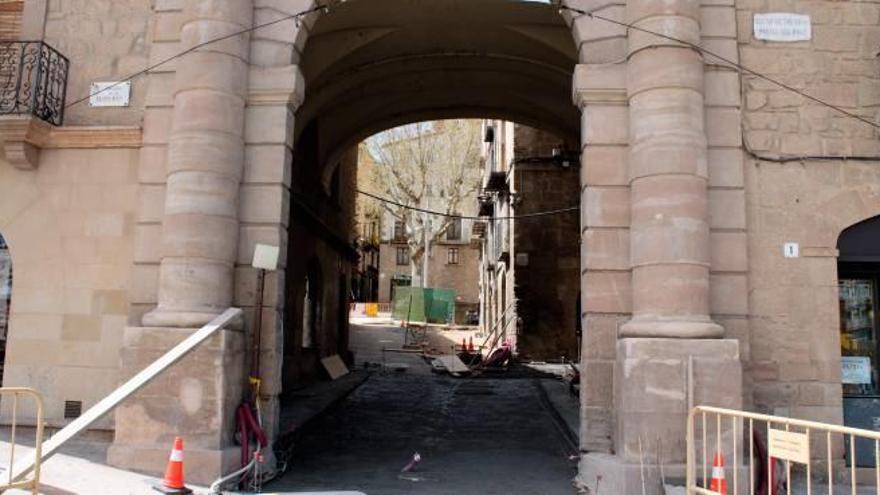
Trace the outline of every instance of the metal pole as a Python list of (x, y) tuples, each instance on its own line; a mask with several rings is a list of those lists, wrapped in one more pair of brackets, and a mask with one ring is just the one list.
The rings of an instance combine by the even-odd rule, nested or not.
[[(261, 340), (262, 312), (264, 295), (265, 273), (265, 269), (258, 269), (255, 306), (255, 310), (253, 326), (252, 355), (251, 371), (250, 377), (257, 380), (260, 376), (260, 360)], [(253, 399), (255, 403), (259, 400), (257, 393), (258, 387), (252, 387), (254, 396)]]

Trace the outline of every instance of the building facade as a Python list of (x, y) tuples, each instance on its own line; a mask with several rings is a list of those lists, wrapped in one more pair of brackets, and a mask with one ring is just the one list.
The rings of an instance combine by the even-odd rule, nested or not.
[[(237, 464), (233, 412), (243, 393), (256, 278), (249, 262), (256, 242), (281, 246), (281, 269), (270, 275), (263, 318), (262, 376), (267, 430), (275, 435), (283, 391), (314, 373), (316, 358), (346, 351), (345, 318), (353, 259), (353, 164), (358, 141), (383, 129), (418, 120), (471, 116), (522, 122), (580, 144), (580, 289), (583, 318), (580, 482), (614, 493), (639, 494), (640, 440), (646, 431), (661, 438), (649, 446), (647, 473), (683, 463), (684, 416), (689, 402), (750, 409), (842, 424), (848, 400), (869, 400), (877, 379), (875, 298), (874, 253), (859, 252), (857, 239), (871, 238), (880, 209), (880, 144), (875, 123), (880, 99), (880, 6), (875, 2), (735, 0), (604, 1), (568, 0), (565, 5), (594, 12), (591, 17), (533, 2), (483, 0), (470, 2), (379, 0), (336, 2), (297, 21), (287, 16), (316, 6), (309, 0), (97, 0), (86, 2), (28, 1), (3, 15), (5, 35), (44, 42), (68, 61), (64, 105), (5, 107), (0, 123), (4, 160), (0, 165), (0, 229), (15, 267), (3, 384), (34, 386), (47, 397), (48, 422), (63, 425), (67, 402), (90, 406), (166, 349), (231, 305), (243, 307), (247, 316), (98, 424), (116, 431), (110, 461), (120, 466), (160, 472), (175, 431), (189, 432), (187, 462), (207, 480)], [(191, 51), (133, 79), (128, 106), (104, 107), (78, 103), (96, 82), (117, 81), (195, 45), (274, 20), (278, 23)], [(793, 42), (762, 40), (754, 31), (755, 15), (783, 11), (809, 16), (810, 38)], [(731, 60), (862, 118), (854, 118), (730, 65)], [(14, 56), (3, 58), (13, 74), (24, 74)], [(687, 362), (693, 362), (694, 388), (687, 387)], [(21, 86), (4, 82), (3, 97)], [(4, 50), (25, 50), (26, 44), (5, 44)]]
[[(483, 172), (480, 213), (495, 218), (489, 220), (481, 238), (481, 299), (485, 308), (482, 324), (487, 332), (504, 335), (496, 339), (499, 346), (505, 340), (522, 359), (578, 361), (579, 355), (580, 240), (578, 234), (579, 173), (580, 167), (577, 147), (551, 134), (528, 126), (501, 121), (486, 121), (484, 125)], [(568, 210), (544, 215), (557, 210)]]

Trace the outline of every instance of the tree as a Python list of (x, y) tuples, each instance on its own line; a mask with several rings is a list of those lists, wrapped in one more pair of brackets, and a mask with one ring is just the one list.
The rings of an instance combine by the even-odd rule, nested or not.
[(382, 207), (396, 220), (402, 222), (405, 228), (405, 239), (409, 249), (412, 276), (422, 277), (423, 262), (426, 251), (426, 240), (433, 243), (446, 234), (455, 219), (448, 216), (425, 215), (406, 207), (416, 207), (442, 212), (448, 215), (457, 215), (476, 209), (476, 195), (479, 189), (480, 175), (480, 122), (475, 120), (445, 120), (406, 125), (382, 132), (368, 140), (368, 150), (379, 165), (373, 168), (376, 175), (373, 183), (379, 185), (382, 195), (404, 206), (382, 203)]

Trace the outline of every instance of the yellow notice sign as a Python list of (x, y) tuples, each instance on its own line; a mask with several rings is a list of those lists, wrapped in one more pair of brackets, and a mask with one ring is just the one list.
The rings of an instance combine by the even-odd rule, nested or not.
[(769, 456), (776, 458), (804, 464), (809, 464), (809, 440), (806, 434), (780, 430), (769, 428)]

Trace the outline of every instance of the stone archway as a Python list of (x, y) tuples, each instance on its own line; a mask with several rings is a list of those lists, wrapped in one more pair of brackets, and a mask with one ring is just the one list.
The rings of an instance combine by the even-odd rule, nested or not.
[[(683, 362), (693, 355), (700, 364), (696, 392), (701, 402), (735, 407), (741, 402), (738, 377), (727, 391), (714, 393), (701, 385), (718, 373), (740, 376), (738, 342), (721, 338), (726, 330), (712, 319), (711, 287), (730, 281), (726, 273), (712, 278), (710, 251), (716, 241), (709, 213), (715, 207), (708, 180), (715, 163), (741, 165), (740, 144), (726, 130), (739, 125), (736, 72), (708, 65), (699, 52), (654, 36), (538, 3), (501, 0), (446, 0), (421, 3), (397, 0), (333, 2), (326, 17), (315, 14), (302, 22), (284, 21), (249, 36), (241, 36), (192, 52), (176, 68), (167, 142), (157, 142), (140, 166), (161, 160), (165, 165), (165, 205), (156, 307), (128, 332), (123, 368), (128, 371), (152, 351), (152, 339), (173, 340), (233, 303), (252, 309), (250, 256), (256, 241), (284, 246), (298, 241), (287, 233), (292, 190), (301, 172), (318, 179), (328, 191), (333, 167), (360, 138), (392, 125), (432, 118), (476, 116), (506, 118), (580, 137), (582, 145), (582, 307), (586, 333), (582, 365), (593, 386), (582, 392), (582, 450), (617, 453), (614, 457), (585, 456), (581, 464), (582, 482), (595, 485), (595, 472), (606, 473), (602, 488), (618, 493), (636, 493), (630, 471), (638, 464), (637, 439), (644, 428), (662, 434), (664, 450), (653, 457), (668, 465), (680, 464), (686, 386), (680, 373), (658, 373), (659, 355)], [(236, 463), (228, 431), (245, 368), (242, 333), (233, 329), (220, 336), (212, 350), (224, 359), (180, 365), (184, 371), (205, 378), (206, 395), (197, 417), (181, 410), (175, 397), (154, 401), (159, 390), (149, 390), (117, 414), (117, 442), (110, 456), (116, 464), (154, 470), (163, 465), (169, 428), (185, 426), (200, 432), (189, 457), (204, 466), (204, 480)], [(734, 6), (705, 6), (691, 0), (607, 2), (572, 0), (566, 4), (699, 43), (704, 35), (737, 45), (729, 23), (702, 23), (708, 20), (735, 19)], [(183, 47), (315, 5), (310, 1), (186, 0), (180, 36)], [(264, 331), (275, 334), (263, 352), (264, 397), (270, 434), (275, 433), (283, 356), (280, 337), (286, 277), (294, 260), (288, 255), (270, 281), (275, 293), (262, 315)], [(704, 89), (710, 73), (714, 80), (735, 81), (709, 94)], [(145, 124), (145, 136), (161, 124), (161, 120)], [(730, 206), (726, 193), (718, 204)]]

